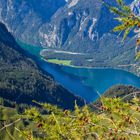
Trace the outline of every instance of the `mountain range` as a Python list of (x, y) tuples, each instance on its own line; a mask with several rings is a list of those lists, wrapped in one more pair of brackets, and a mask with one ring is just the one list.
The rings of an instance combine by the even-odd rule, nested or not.
[[(108, 8), (104, 6), (100, 0), (86, 0), (88, 1), (80, 0), (42, 0), (38, 1), (34, 0), (26, 1), (28, 0), (18, 0), (20, 1), (12, 0), (14, 1), (8, 0), (0, 0), (0, 18), (7, 26), (14, 35), (17, 38), (27, 43), (27, 42), (31, 44), (41, 45), (45, 47), (54, 47), (59, 48), (59, 47), (75, 51), (82, 51), (87, 52), (92, 49), (94, 52), (94, 49), (102, 46), (102, 43), (98, 43), (106, 40), (106, 44), (109, 46), (113, 44), (110, 42), (110, 38), (117, 43), (115, 40), (115, 34), (111, 31), (117, 23), (114, 19), (113, 21), (114, 15), (110, 13)], [(104, 0), (111, 5), (116, 5), (114, 1)], [(133, 0), (125, 0), (127, 4), (131, 4)], [(81, 41), (78, 43), (77, 39)], [(112, 46), (116, 46), (115, 44)]]

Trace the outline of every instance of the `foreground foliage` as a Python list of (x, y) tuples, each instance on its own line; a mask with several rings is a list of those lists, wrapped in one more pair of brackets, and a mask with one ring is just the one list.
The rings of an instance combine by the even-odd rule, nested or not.
[(135, 14), (131, 9), (129, 6), (125, 5), (126, 4), (122, 1), (124, 0), (116, 0), (116, 1), (118, 5), (113, 7), (109, 5), (103, 1), (103, 2), (110, 10), (110, 11), (116, 15), (116, 18), (115, 18), (120, 24), (113, 29), (114, 32), (119, 32), (119, 35), (121, 35), (122, 33), (123, 37), (122, 42), (127, 38), (128, 34), (130, 34), (133, 30), (136, 35), (136, 50), (137, 56), (136, 54), (136, 59), (140, 58), (140, 53), (139, 49), (140, 43), (140, 17)]
[[(20, 120), (23, 121), (30, 122), (30, 124), (26, 124), (26, 128), (22, 129), (14, 124), (15, 126), (15, 130), (21, 135), (21, 139), (30, 140), (87, 140), (91, 140), (95, 139), (100, 140), (139, 140), (140, 138), (140, 98), (135, 97), (129, 102), (125, 102), (120, 98), (102, 98), (100, 104), (92, 105), (98, 109), (93, 111), (93, 108), (86, 105), (82, 108), (80, 108), (75, 104), (75, 111), (65, 110), (65, 111), (49, 104), (39, 104), (43, 110), (43, 112), (39, 109), (34, 107), (26, 110), (22, 117), (20, 114)], [(19, 120), (17, 117), (16, 120)], [(4, 129), (1, 131), (5, 131)]]

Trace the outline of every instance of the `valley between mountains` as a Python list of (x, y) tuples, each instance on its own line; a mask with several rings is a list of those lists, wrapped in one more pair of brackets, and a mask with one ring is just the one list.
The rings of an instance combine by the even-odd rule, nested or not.
[[(47, 0), (0, 0), (0, 140), (140, 140), (140, 59), (135, 59), (140, 57), (140, 0)], [(119, 33), (114, 31), (115, 26), (117, 31), (122, 31)]]

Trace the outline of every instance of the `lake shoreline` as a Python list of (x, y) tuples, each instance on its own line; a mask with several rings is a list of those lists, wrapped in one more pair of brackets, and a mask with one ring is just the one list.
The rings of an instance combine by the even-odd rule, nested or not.
[(56, 65), (62, 66), (75, 68), (80, 69), (78, 68), (83, 69), (91, 69), (89, 70), (96, 69), (110, 69), (124, 71), (130, 73), (138, 77), (140, 77), (140, 75), (137, 74), (128, 70), (123, 69), (118, 67), (94, 67), (82, 66), (68, 65), (59, 64), (51, 62), (48, 62), (45, 58), (41, 57), (42, 60), (46, 62), (51, 64)]
[[(102, 94), (106, 91), (113, 86), (118, 85), (129, 85), (134, 86), (138, 88), (140, 88), (140, 77), (133, 73), (122, 69), (121, 68), (103, 67), (91, 67), (62, 65), (48, 62), (45, 58), (40, 55), (40, 51), (39, 49), (32, 46), (25, 45), (21, 44), (21, 48), (27, 52), (33, 56), (38, 65), (43, 71), (48, 73), (61, 85), (73, 94), (82, 98), (88, 102), (92, 102), (96, 101), (99, 97), (98, 93)], [(59, 61), (55, 61), (58, 62), (59, 64)]]
[[(107, 67), (106, 66), (102, 67), (96, 67), (82, 66), (68, 65), (55, 64), (61, 66), (65, 66), (74, 68), (87, 69), (85, 68), (90, 69), (111, 69), (122, 70), (133, 74), (138, 77), (140, 77), (140, 72), (136, 71), (139, 69), (133, 70), (131, 70), (130, 68), (130, 70), (124, 67), (122, 68), (123, 67), (119, 65), (114, 67), (113, 66)], [(44, 48), (41, 49), (41, 46), (32, 46), (31, 44), (29, 45), (25, 43), (21, 42), (23, 41), (17, 40), (16, 39), (17, 43), (21, 46), (21, 48), (27, 51), (30, 51), (28, 49), (30, 48), (28, 47), (33, 48), (33, 52), (34, 52), (36, 53), (32, 55), (35, 55), (39, 57), (45, 61), (49, 63), (43, 56), (42, 57), (40, 53)], [(50, 64), (54, 64), (56, 63), (52, 63)], [(31, 54), (33, 53), (31, 52), (30, 52)], [(36, 52), (39, 51), (38, 53)]]

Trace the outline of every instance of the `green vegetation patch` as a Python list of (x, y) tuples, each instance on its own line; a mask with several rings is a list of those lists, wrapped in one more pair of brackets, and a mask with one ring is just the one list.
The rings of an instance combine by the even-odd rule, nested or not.
[[(121, 98), (106, 98), (102, 97), (99, 102), (90, 106), (85, 105), (84, 107), (80, 108), (75, 104), (75, 111), (67, 110), (63, 110), (55, 106), (48, 104), (44, 104), (38, 103), (34, 101), (35, 103), (39, 104), (44, 111), (42, 111), (47, 113), (43, 113), (39, 108), (33, 107), (26, 109), (23, 115), (17, 117), (15, 120), (20, 119), (22, 124), (22, 120), (27, 121), (29, 125), (25, 127), (16, 123), (12, 126), (6, 127), (13, 139), (17, 138), (19, 134), (21, 136), (19, 140), (57, 140), (140, 140), (140, 120), (139, 122), (140, 114), (140, 98), (136, 96), (126, 102), (124, 100), (125, 97)], [(18, 128), (18, 134), (13, 133), (14, 128)], [(7, 139), (8, 133), (4, 140), (10, 140)], [(2, 132), (6, 134), (6, 130)], [(93, 109), (95, 106), (96, 110)], [(11, 119), (9, 118), (7, 121)], [(6, 122), (6, 124), (10, 124), (8, 123)]]
[(60, 65), (64, 65), (71, 66), (71, 60), (65, 60), (53, 59), (48, 59), (47, 61), (51, 63), (59, 64)]

